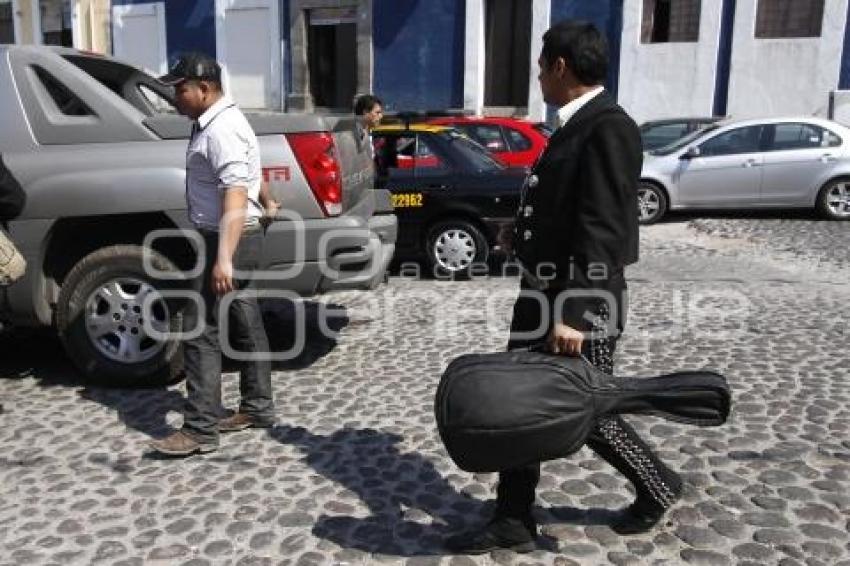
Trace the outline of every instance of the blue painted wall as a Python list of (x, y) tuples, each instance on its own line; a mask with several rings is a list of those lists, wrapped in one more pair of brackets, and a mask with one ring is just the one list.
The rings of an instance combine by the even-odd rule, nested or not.
[(171, 0), (165, 2), (168, 58), (170, 63), (181, 53), (191, 51), (200, 51), (216, 57), (215, 10), (215, 0), (176, 1)]
[(565, 19), (575, 19), (587, 21), (595, 24), (607, 37), (609, 48), (610, 63), (608, 79), (606, 83), (606, 89), (616, 96), (619, 74), (619, 59), (623, 20), (623, 0), (552, 0), (551, 11), (551, 23), (555, 24)]
[(404, 0), (400, 1), (378, 1), (373, 3), (373, 25), (374, 69), (373, 90), (384, 102), (388, 111), (455, 108), (463, 107), (465, 0)]
[(847, 19), (845, 23), (845, 31), (839, 83), (838, 87), (841, 89), (850, 89), (850, 5), (848, 5), (848, 12)]

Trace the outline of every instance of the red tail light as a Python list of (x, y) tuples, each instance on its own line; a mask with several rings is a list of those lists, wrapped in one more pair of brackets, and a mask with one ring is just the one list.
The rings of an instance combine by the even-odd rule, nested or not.
[(327, 216), (338, 216), (342, 211), (342, 181), (339, 162), (332, 135), (326, 132), (285, 134), (287, 139), (304, 174), (315, 196)]

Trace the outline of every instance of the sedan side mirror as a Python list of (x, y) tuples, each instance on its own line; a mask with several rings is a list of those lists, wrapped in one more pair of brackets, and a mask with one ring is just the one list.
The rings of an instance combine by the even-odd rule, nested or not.
[(685, 160), (690, 160), (698, 157), (702, 154), (700, 148), (696, 146), (691, 146), (687, 151), (680, 155), (680, 159)]

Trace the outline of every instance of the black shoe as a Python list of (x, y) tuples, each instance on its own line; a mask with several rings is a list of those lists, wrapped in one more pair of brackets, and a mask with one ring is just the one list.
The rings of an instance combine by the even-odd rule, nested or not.
[(672, 496), (663, 504), (647, 496), (641, 496), (636, 499), (611, 526), (612, 530), (621, 535), (628, 535), (644, 533), (652, 529), (681, 496), (682, 492), (682, 482), (676, 475), (674, 481), (669, 482)]
[(523, 520), (512, 518), (503, 517), (495, 518), (483, 528), (451, 537), (445, 541), (445, 548), (456, 554), (466, 554), (471, 555), (484, 554), (497, 550), (504, 549), (519, 553), (527, 553), (536, 549), (536, 525), (532, 519)]

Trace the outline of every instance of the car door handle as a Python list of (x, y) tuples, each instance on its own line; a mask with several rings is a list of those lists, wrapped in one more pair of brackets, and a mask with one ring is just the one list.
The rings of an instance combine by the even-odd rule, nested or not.
[(837, 161), (837, 159), (834, 155), (830, 154), (825, 154), (821, 156), (820, 160), (824, 163), (828, 163)]
[(741, 165), (746, 168), (750, 168), (759, 166), (759, 164), (757, 160), (753, 159), (748, 159)]
[(425, 186), (427, 187), (425, 188), (432, 189), (437, 189), (441, 190), (450, 189), (449, 185), (443, 184), (430, 184)]

